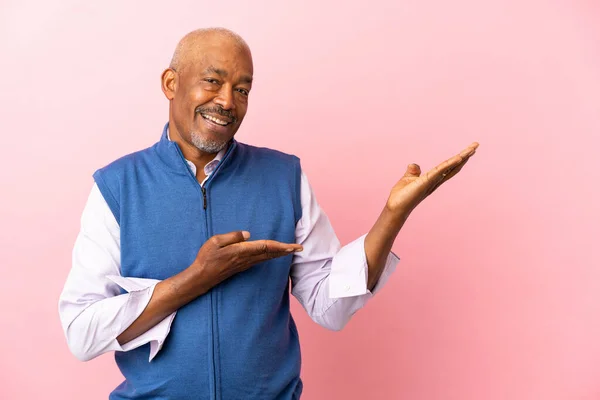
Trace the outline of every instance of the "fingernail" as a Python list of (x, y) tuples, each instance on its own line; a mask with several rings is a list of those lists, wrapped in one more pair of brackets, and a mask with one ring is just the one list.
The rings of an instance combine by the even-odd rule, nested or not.
[(247, 240), (249, 237), (250, 239), (250, 233), (246, 231), (244, 231), (242, 232), (243, 238)]

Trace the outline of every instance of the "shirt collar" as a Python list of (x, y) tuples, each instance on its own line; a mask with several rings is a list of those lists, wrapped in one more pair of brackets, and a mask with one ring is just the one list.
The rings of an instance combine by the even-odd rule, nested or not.
[[(204, 169), (204, 173), (207, 178), (211, 175), (218, 166), (220, 162), (224, 157), (227, 151), (228, 146), (225, 146), (222, 150), (217, 153), (214, 159), (205, 165)], [(196, 168), (195, 164), (190, 161), (186, 159), (187, 164), (191, 169), (194, 175), (196, 174)], [(167, 126), (167, 139), (171, 142), (170, 136), (169, 129)]]

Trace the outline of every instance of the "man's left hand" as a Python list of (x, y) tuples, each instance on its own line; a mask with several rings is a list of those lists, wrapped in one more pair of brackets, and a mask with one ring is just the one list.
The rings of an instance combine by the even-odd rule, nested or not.
[(413, 209), (440, 186), (455, 176), (475, 153), (479, 143), (475, 142), (453, 157), (443, 162), (426, 173), (421, 175), (420, 167), (416, 164), (410, 164), (407, 169), (405, 175), (396, 183), (391, 192), (386, 207), (390, 211), (399, 216), (406, 217), (411, 213)]

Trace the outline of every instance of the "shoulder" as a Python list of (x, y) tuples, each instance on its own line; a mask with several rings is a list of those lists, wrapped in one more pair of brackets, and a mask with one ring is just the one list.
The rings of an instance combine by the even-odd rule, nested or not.
[(265, 162), (270, 162), (280, 164), (286, 164), (292, 166), (299, 166), (301, 160), (296, 155), (265, 147), (260, 147), (238, 142), (238, 147), (241, 154), (246, 157), (253, 160)]
[(134, 169), (151, 161), (156, 156), (155, 145), (153, 146), (127, 154), (113, 161), (98, 169), (96, 173), (107, 174), (117, 174), (122, 173), (130, 169)]

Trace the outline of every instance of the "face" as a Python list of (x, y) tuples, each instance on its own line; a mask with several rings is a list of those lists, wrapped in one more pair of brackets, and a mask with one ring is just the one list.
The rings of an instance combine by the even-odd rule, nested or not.
[(202, 45), (194, 48), (195, 54), (186, 58), (186, 63), (176, 71), (169, 69), (163, 73), (163, 90), (170, 102), (171, 131), (175, 130), (182, 140), (205, 153), (216, 153), (225, 147), (239, 129), (247, 110), (249, 93), (251, 88), (253, 69), (251, 56), (248, 50), (243, 48), (227, 39), (215, 38), (215, 39), (203, 41)]

